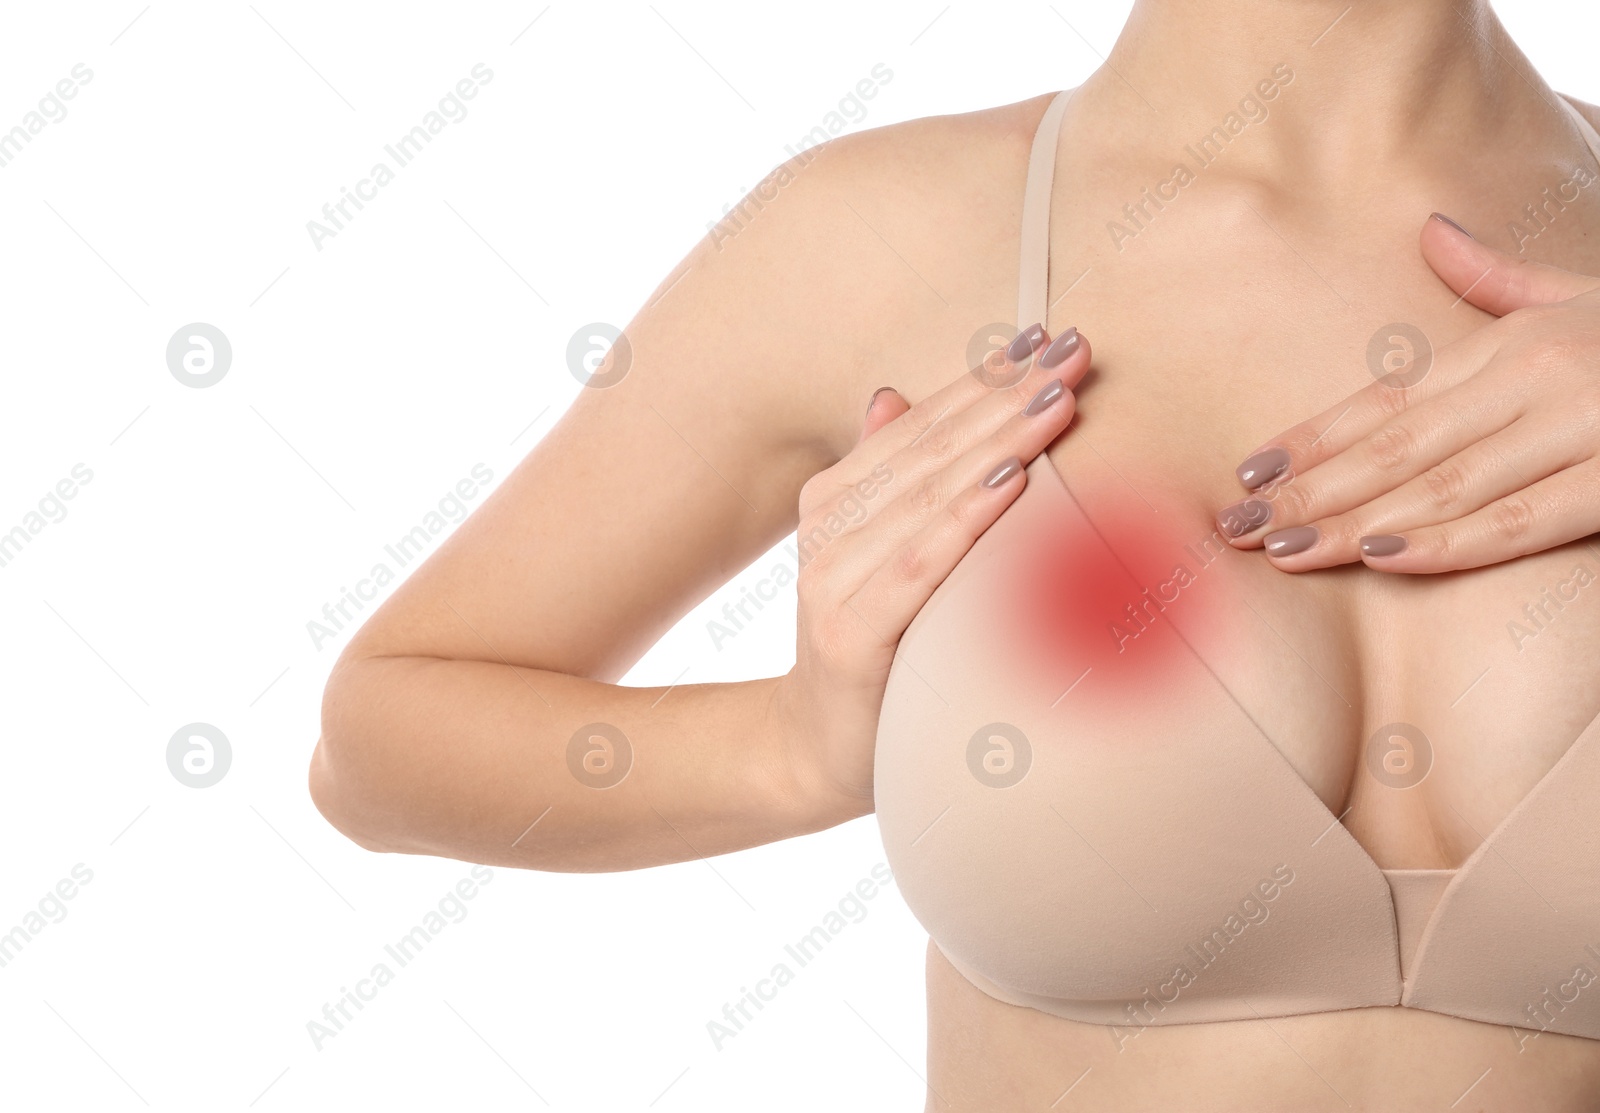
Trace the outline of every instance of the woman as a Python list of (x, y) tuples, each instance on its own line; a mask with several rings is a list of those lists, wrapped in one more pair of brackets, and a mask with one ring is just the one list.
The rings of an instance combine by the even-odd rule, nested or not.
[[(1140, 0), (1106, 64), (1071, 94), (863, 132), (786, 163), (755, 217), (700, 244), (627, 329), (632, 363), (612, 366), (484, 506), (368, 621), (331, 676), (310, 785), (323, 814), (364, 847), (547, 870), (622, 870), (731, 851), (828, 827), (876, 809), (899, 888), (928, 930), (929, 1109), (1594, 1109), (1600, 1090), (1600, 988), (1578, 971), (1600, 971), (1599, 823), (1593, 810), (1600, 607), (1584, 589), (1600, 563), (1582, 541), (1469, 571), (1398, 577), (1357, 562), (1286, 576), (1305, 531), (1249, 552), (1295, 515), (1296, 478), (1264, 440), (1386, 375), (1420, 375), (1422, 360), (1390, 358), (1397, 334), (1438, 348), (1491, 319), (1441, 284), (1418, 255), (1414, 229), (1434, 210), (1450, 213), (1494, 245), (1589, 274), (1600, 268), (1597, 191), (1568, 188), (1525, 243), (1507, 227), (1597, 164), (1582, 118), (1543, 84), (1483, 3), (1435, 0), (1358, 7)], [(797, 525), (805, 561), (795, 669), (769, 681), (630, 690), (613, 682), (689, 608)], [(1018, 340), (972, 373), (971, 349), (1013, 319)], [(1454, 227), (1428, 219), (1424, 248), (1453, 251)]]

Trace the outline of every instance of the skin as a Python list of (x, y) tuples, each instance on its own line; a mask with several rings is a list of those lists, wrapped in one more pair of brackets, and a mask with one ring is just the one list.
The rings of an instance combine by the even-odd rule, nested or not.
[[(972, 542), (1024, 488), (1022, 472), (990, 491), (977, 485), (999, 461), (1044, 451), (1089, 512), (1148, 490), (1202, 537), (1240, 489), (1232, 467), (1254, 448), (1365, 387), (1367, 338), (1390, 321), (1411, 321), (1445, 345), (1494, 319), (1448, 289), (1417, 252), (1417, 231), (1432, 210), (1447, 211), (1502, 249), (1516, 246), (1493, 231), (1590, 154), (1532, 69), (1483, 8), (1432, 0), (1351, 10), (1312, 48), (1342, 9), (1220, 0), (1207, 6), (1140, 2), (1108, 60), (1068, 106), (1053, 197), (1050, 335), (1076, 324), (1092, 341), (1053, 373), (1033, 366), (1018, 386), (994, 391), (964, 371), (973, 333), (1015, 313), (1018, 223), (1028, 147), (1049, 97), (858, 133), (786, 166), (794, 175), (737, 229), (699, 244), (627, 327), (633, 360), (618, 386), (583, 392), (557, 427), (351, 640), (330, 678), (309, 787), (328, 820), (366, 848), (549, 870), (621, 870), (725, 852), (828, 827), (872, 810), (872, 747), (882, 687), (899, 633)], [(1600, 587), (1547, 619), (1530, 642), (1508, 644), (1507, 622), (1594, 553), (1581, 539), (1471, 571), (1395, 577), (1351, 561), (1287, 577), (1259, 552), (1231, 550), (1206, 575), (1252, 602), (1214, 666), (1313, 790), (1382, 868), (1455, 868), (1545, 774), (1600, 708), (1591, 664), (1600, 650)], [(1223, 1110), (1589, 1110), (1600, 1087), (1600, 1042), (1393, 1008), (1148, 1029), (1119, 1052), (1105, 1029), (999, 1003), (965, 982), (929, 947), (928, 1109)], [(828, 538), (801, 570), (796, 668), (772, 680), (633, 690), (614, 682), (679, 616), (797, 526)], [(1296, 73), (1270, 110), (1130, 241), (1115, 245), (1106, 225), (1282, 61)], [(1361, 749), (1376, 726), (1401, 719), (1449, 742), (1420, 786), (1388, 790), (1365, 771)], [(1528, 250), (1543, 263), (1600, 274), (1600, 202), (1587, 190)], [(597, 720), (620, 728), (632, 746), (624, 780), (599, 792), (569, 766), (569, 738)], [(1037, 417), (1019, 411), (1055, 373), (1076, 389)], [(828, 514), (886, 467), (845, 530), (828, 532)]]
[[(1276, 568), (1297, 572), (1358, 560), (1388, 572), (1427, 573), (1483, 566), (1590, 536), (1600, 529), (1600, 383), (1593, 362), (1577, 353), (1600, 350), (1600, 279), (1567, 271), (1480, 243), (1445, 219), (1429, 220), (1420, 239), (1425, 260), (1452, 289), (1474, 305), (1507, 320), (1488, 325), (1441, 349), (1435, 362), (1409, 362), (1394, 381), (1379, 381), (1265, 444), (1289, 452), (1290, 470), (1271, 483), (1256, 500), (1224, 508), (1218, 516), (1250, 527), (1231, 540), (1239, 548), (1263, 547)], [(1289, 555), (1275, 555), (1270, 544), (1278, 531), (1306, 524), (1319, 531), (1315, 544)], [(1368, 551), (1373, 536), (1398, 537), (1405, 546), (1392, 554)]]

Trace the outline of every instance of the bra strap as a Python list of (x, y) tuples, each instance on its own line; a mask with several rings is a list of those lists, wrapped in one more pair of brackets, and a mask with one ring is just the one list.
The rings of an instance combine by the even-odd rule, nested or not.
[(1022, 210), (1017, 328), (1024, 329), (1035, 323), (1044, 324), (1047, 311), (1049, 272), (1049, 220), (1056, 152), (1061, 123), (1067, 103), (1074, 90), (1068, 89), (1056, 94), (1039, 122), (1030, 153)]

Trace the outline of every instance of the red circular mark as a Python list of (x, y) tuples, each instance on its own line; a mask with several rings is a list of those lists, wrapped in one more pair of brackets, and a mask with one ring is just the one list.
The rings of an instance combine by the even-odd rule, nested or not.
[(1192, 634), (1204, 628), (1216, 629), (1225, 609), (1221, 567), (1213, 567), (1230, 549), (1197, 507), (1180, 505), (1153, 507), (1132, 495), (1132, 501), (1103, 499), (1085, 511), (1074, 502), (1025, 544), (1017, 547), (1016, 565), (1010, 572), (1012, 634), (1027, 660), (1064, 690), (1078, 683), (1086, 696), (1157, 696), (1176, 671), (1198, 662)]

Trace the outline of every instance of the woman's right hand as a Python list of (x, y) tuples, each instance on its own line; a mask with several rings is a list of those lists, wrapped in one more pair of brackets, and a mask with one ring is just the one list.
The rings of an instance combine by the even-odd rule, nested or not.
[(914, 616), (982, 534), (1020, 493), (1027, 480), (1023, 468), (1067, 427), (1075, 412), (1074, 388), (1091, 362), (1090, 344), (1072, 329), (1053, 340), (1037, 325), (1022, 333), (1010, 348), (913, 406), (889, 387), (873, 395), (858, 444), (848, 455), (804, 484), (799, 505), (798, 642), (796, 664), (774, 690), (771, 725), (788, 743), (788, 759), (809, 790), (866, 801), (862, 813), (871, 809), (875, 741), (882, 698), (899, 639)]

